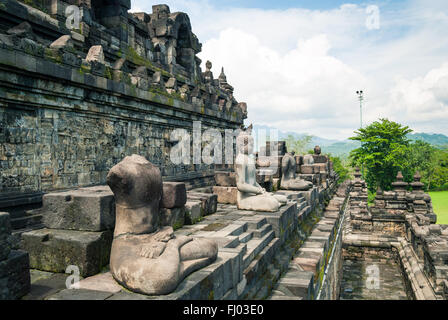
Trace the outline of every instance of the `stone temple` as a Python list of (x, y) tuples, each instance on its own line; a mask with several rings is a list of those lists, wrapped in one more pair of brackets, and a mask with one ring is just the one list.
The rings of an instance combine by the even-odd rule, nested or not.
[[(341, 299), (399, 299), (440, 300), (448, 298), (448, 226), (436, 225), (437, 217), (417, 173), (411, 186), (399, 174), (391, 192), (378, 190), (374, 206), (367, 206), (367, 189), (358, 169), (352, 181), (340, 181), (331, 161), (317, 145), (313, 154), (298, 155), (288, 151), (284, 141), (270, 142), (254, 151), (251, 129), (243, 126), (248, 112), (246, 103), (236, 101), (222, 65), (215, 69), (209, 60), (201, 70), (201, 44), (193, 31), (187, 13), (171, 12), (167, 5), (154, 5), (151, 13), (130, 13), (130, 0), (24, 0), (1, 0), (0, 5), (0, 300), (91, 300), (223, 300), (246, 299), (296, 300)], [(221, 163), (172, 162), (170, 155), (179, 142), (172, 133), (180, 130), (192, 138), (188, 155), (197, 148), (201, 149), (207, 129), (214, 129), (224, 137), (227, 131), (236, 132), (230, 140), (232, 161)], [(212, 148), (216, 155), (227, 142)], [(379, 275), (364, 282), (365, 275)], [(221, 71), (216, 79), (212, 69)]]

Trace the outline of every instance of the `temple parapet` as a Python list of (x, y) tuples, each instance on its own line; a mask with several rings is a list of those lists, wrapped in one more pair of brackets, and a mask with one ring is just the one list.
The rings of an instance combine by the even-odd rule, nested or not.
[[(0, 8), (0, 15), (5, 23), (0, 26), (0, 47), (23, 51), (33, 56), (79, 69), (81, 74), (94, 74), (118, 82), (122, 82), (143, 90), (154, 92), (188, 103), (236, 114), (240, 121), (247, 117), (247, 108), (233, 97), (233, 87), (227, 82), (223, 68), (219, 79), (214, 79), (209, 67), (204, 74), (200, 68), (201, 61), (197, 56), (202, 46), (197, 37), (192, 31), (190, 20), (186, 13), (178, 12), (171, 13), (168, 5), (154, 5), (151, 13), (130, 13), (130, 0), (112, 1), (108, 0), (80, 1), (26, 1), (6, 0)], [(205, 76), (211, 74), (212, 78)]]

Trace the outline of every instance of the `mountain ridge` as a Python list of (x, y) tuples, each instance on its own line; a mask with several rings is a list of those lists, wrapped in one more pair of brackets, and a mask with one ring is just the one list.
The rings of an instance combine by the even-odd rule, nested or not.
[[(359, 146), (359, 142), (350, 140), (349, 139), (341, 140), (330, 139), (314, 136), (313, 137), (309, 146), (310, 149), (317, 145), (321, 146), (324, 153), (329, 153), (338, 156), (348, 155), (351, 151)], [(441, 147), (448, 146), (448, 136), (443, 134), (431, 133), (412, 133), (408, 134), (408, 138), (413, 141), (417, 141), (418, 140), (427, 142), (436, 147)], [(309, 134), (295, 132), (283, 131), (276, 128), (265, 125), (258, 125), (254, 124), (254, 131), (256, 132), (261, 129), (266, 130), (266, 132), (269, 136), (269, 130), (278, 130), (278, 139), (283, 140), (292, 134), (296, 138), (302, 138)]]

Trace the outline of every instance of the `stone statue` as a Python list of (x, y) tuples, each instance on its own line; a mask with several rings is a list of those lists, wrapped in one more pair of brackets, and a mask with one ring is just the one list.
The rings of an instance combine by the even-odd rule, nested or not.
[(204, 79), (205, 83), (212, 83), (214, 79), (214, 78), (213, 74), (211, 70), (212, 66), (212, 63), (209, 61), (207, 61), (206, 64), (206, 70), (203, 74)]
[(313, 165), (314, 163), (314, 159), (313, 155), (308, 154), (303, 157), (303, 164), (306, 165)]
[(235, 161), (236, 180), (238, 192), (237, 197), (237, 205), (239, 210), (247, 210), (271, 212), (277, 212), (281, 205), (286, 204), (287, 200), (285, 196), (276, 195), (269, 193), (256, 182), (256, 167), (253, 152), (253, 139), (251, 135), (252, 125), (247, 130), (240, 133), (237, 138), (237, 150), (238, 154)]
[(179, 283), (188, 275), (196, 270), (208, 265), (216, 259), (218, 250), (216, 242), (205, 239), (194, 239), (183, 236), (175, 237), (171, 226), (159, 229), (159, 205), (161, 200), (163, 187), (160, 170), (143, 157), (135, 155), (125, 158), (110, 170), (106, 182), (114, 193), (116, 205), (116, 222), (110, 260), (110, 267), (113, 277), (122, 285), (132, 291), (150, 295), (163, 295), (174, 291)]
[(287, 153), (283, 156), (282, 161), (282, 176), (280, 188), (287, 190), (292, 190), (305, 191), (311, 189), (314, 185), (310, 182), (302, 179), (296, 178), (297, 165), (294, 156), (294, 152), (290, 152), (292, 153)]

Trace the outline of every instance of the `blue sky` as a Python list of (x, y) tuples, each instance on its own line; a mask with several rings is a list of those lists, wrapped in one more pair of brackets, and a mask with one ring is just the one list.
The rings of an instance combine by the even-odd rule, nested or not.
[[(319, 1), (313, 0), (297, 0), (293, 1), (289, 0), (243, 0), (245, 1), (237, 0), (214, 0), (209, 2), (217, 7), (226, 8), (248, 8), (271, 9), (303, 8), (313, 10), (325, 10), (337, 8), (342, 5), (348, 3), (365, 5), (368, 4), (378, 4), (378, 1), (358, 1), (354, 0), (350, 1), (332, 0), (323, 0)], [(406, 1), (403, 0), (398, 0), (392, 1), (383, 1), (384, 4), (395, 6)]]
[[(235, 87), (235, 98), (248, 103), (249, 117), (246, 122), (272, 126), (288, 131), (311, 134), (327, 138), (346, 139), (359, 127), (359, 107), (355, 91), (361, 89), (365, 90), (364, 123), (369, 123), (383, 117), (408, 125), (417, 132), (430, 132), (448, 134), (448, 0), (315, 1), (195, 0), (166, 0), (172, 11), (182, 11), (189, 14), (194, 32), (203, 44), (203, 49), (199, 56), (203, 61), (212, 60), (215, 78), (223, 65), (229, 82)], [(151, 7), (155, 2), (144, 0), (132, 0), (132, 10), (151, 12)], [(372, 12), (366, 9), (372, 5), (378, 7), (378, 28), (372, 28)]]

